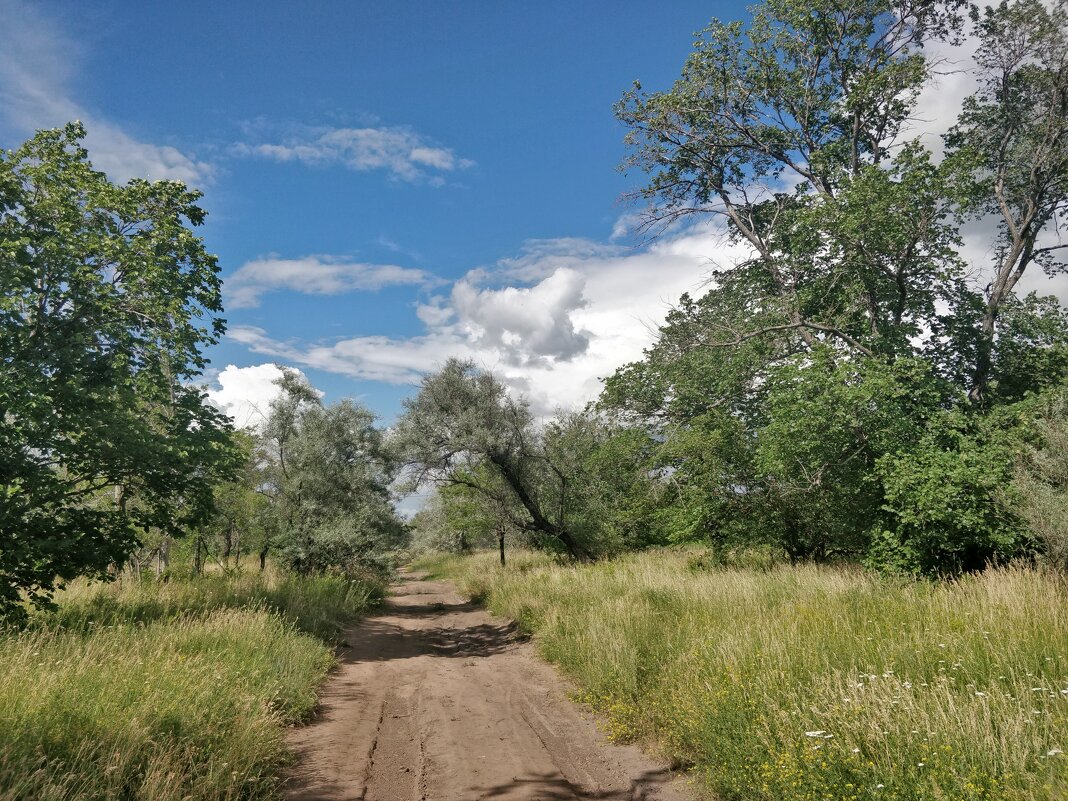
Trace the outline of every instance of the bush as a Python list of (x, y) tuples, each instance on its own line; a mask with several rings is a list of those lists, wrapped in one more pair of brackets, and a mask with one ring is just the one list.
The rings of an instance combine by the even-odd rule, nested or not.
[(950, 576), (1007, 562), (1030, 552), (1034, 543), (1005, 493), (1012, 480), (1014, 463), (1023, 446), (1025, 431), (1008, 411), (981, 419), (951, 414), (908, 451), (881, 457), (876, 468), (883, 485), (885, 519), (873, 536), (866, 563), (875, 569), (919, 575)]
[(1013, 487), (1015, 491), (1016, 510), (1038, 541), (1047, 561), (1060, 570), (1068, 570), (1068, 393), (1062, 392), (1052, 398), (1045, 407), (1038, 423), (1038, 445), (1028, 449), (1017, 466)]

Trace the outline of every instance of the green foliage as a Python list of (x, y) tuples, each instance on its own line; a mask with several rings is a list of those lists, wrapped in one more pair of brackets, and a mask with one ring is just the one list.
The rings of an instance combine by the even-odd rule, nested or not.
[(491, 554), (439, 560), (427, 566), (462, 583), (468, 593), (532, 631), (541, 652), (573, 677), (587, 703), (608, 716), (610, 734), (617, 739), (652, 739), (677, 763), (688, 766), (709, 797), (760, 801), (965, 799), (969, 801), (1059, 801), (1068, 791), (1068, 717), (1064, 708), (1068, 667), (1068, 588), (1062, 575), (1019, 568), (995, 570), (953, 582), (903, 582), (853, 570), (810, 566), (690, 569), (686, 552), (632, 555), (590, 566), (564, 566), (525, 561), (523, 571), (493, 567)]
[(540, 538), (545, 545), (566, 550), (572, 557), (589, 557), (592, 544), (579, 540), (564, 500), (566, 475), (554, 466), (525, 402), (510, 398), (503, 383), (490, 372), (478, 369), (473, 362), (450, 359), (439, 372), (424, 379), (417, 397), (405, 400), (405, 412), (398, 421), (391, 443), (398, 459), (409, 467), (409, 485), (414, 488), (426, 483), (441, 485), (465, 485), (479, 494), (501, 514), (507, 514), (513, 525)]
[(551, 503), (564, 510), (576, 535), (588, 550), (600, 556), (666, 542), (656, 517), (663, 493), (658, 481), (650, 472), (650, 457), (657, 445), (643, 430), (617, 425), (591, 413), (560, 414), (546, 425), (544, 436), (545, 455), (555, 480), (544, 490)]
[(407, 543), (407, 531), (392, 509), (388, 487), (396, 469), (371, 412), (348, 399), (324, 407), (313, 389), (294, 371), (285, 371), (280, 382), (282, 393), (272, 404), (252, 457), (254, 488), (268, 497), (264, 523), (284, 565), (304, 575), (331, 569), (357, 573), (364, 568), (386, 569), (389, 565), (387, 553)]
[[(979, 87), (946, 140), (946, 159), (935, 159), (920, 140), (906, 140), (918, 95), (933, 78), (924, 45), (961, 42), (963, 3), (870, 1), (848, 5), (769, 0), (754, 8), (750, 24), (714, 22), (700, 35), (679, 79), (668, 92), (647, 92), (637, 85), (616, 107), (632, 150), (626, 163), (649, 176), (636, 196), (649, 202), (644, 222), (650, 231), (695, 213), (711, 220), (749, 255), (717, 267), (711, 288), (701, 298), (683, 297), (640, 362), (625, 366), (608, 379), (598, 406), (659, 442), (645, 465), (662, 484), (657, 520), (668, 541), (709, 543), (722, 550), (757, 546), (785, 550), (794, 560), (865, 556), (874, 568), (944, 576), (1032, 553), (1033, 541), (1013, 509), (1013, 464), (1028, 433), (1029, 399), (1064, 382), (1068, 317), (1054, 297), (1016, 296), (1013, 289), (1031, 264), (1058, 273), (1061, 243), (1044, 241), (1068, 203), (1067, 6), (1019, 0), (972, 15)], [(959, 257), (965, 219), (991, 214), (993, 281), (980, 290)]]
[(56, 583), (81, 574), (104, 575), (109, 564), (123, 561), (150, 527), (176, 533), (203, 520), (211, 511), (213, 483), (230, 468), (229, 424), (190, 382), (205, 366), (203, 351), (223, 333), (218, 266), (191, 229), (204, 221), (198, 193), (178, 182), (133, 180), (119, 187), (93, 169), (80, 142), (85, 132), (77, 123), (60, 130), (42, 131), (18, 149), (0, 155), (0, 510), (0, 615), (16, 612), (20, 591), (43, 603)]
[(865, 535), (881, 505), (883, 489), (873, 469), (880, 458), (920, 439), (926, 424), (944, 398), (944, 389), (931, 377), (928, 365), (919, 359), (899, 359), (888, 365), (877, 359), (840, 360), (824, 349), (803, 357), (796, 357), (770, 373), (765, 408), (768, 422), (757, 430), (753, 467), (761, 482), (752, 488), (754, 505), (765, 509), (765, 525), (778, 531), (778, 543), (794, 558), (824, 559), (831, 555), (856, 555), (866, 548)]
[(1059, 569), (1068, 571), (1068, 461), (1068, 393), (1063, 390), (1050, 397), (1044, 406), (1037, 424), (1037, 442), (1027, 449), (1017, 465), (1012, 488), (1016, 502), (1014, 509), (1037, 539), (1040, 547), (1049, 563)]
[(931, 431), (908, 450), (883, 456), (877, 467), (884, 485), (888, 530), (879, 532), (868, 562), (873, 566), (916, 574), (940, 575), (978, 570), (992, 563), (1003, 563), (1032, 550), (1033, 542), (1013, 510), (1013, 499), (1004, 494), (1012, 479), (1015, 461), (1022, 448), (1025, 431), (1009, 414), (999, 415), (1003, 420), (973, 419), (957, 414), (947, 414), (933, 426)]

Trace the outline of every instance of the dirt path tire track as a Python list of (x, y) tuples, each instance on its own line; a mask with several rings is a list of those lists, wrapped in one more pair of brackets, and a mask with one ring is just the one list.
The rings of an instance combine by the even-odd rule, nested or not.
[(397, 583), (383, 610), (349, 631), (340, 666), (323, 691), (321, 712), (311, 724), (291, 730), (290, 745), (298, 757), (285, 789), (289, 801), (562, 801), (576, 799), (607, 799), (611, 801), (686, 801), (691, 798), (682, 779), (635, 748), (606, 742), (593, 718), (566, 698), (567, 683), (507, 624), (461, 598), (452, 585), (408, 575)]

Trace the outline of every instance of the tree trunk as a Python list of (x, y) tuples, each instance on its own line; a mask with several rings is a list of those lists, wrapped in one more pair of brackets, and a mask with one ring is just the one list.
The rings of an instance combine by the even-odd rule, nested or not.
[(505, 530), (503, 526), (499, 526), (497, 530), (498, 535), (500, 559), (500, 563), (502, 567), (506, 567), (505, 544)]
[(490, 453), (489, 458), (531, 517), (531, 524), (534, 529), (555, 538), (565, 547), (572, 558), (583, 561), (592, 561), (592, 555), (581, 547), (566, 528), (554, 524), (544, 517), (534, 500), (527, 491), (521, 479), (506, 457)]
[(232, 523), (225, 531), (223, 540), (222, 561), (224, 565), (229, 566), (229, 561), (233, 547), (233, 537), (234, 527)]
[(259, 569), (262, 574), (265, 570), (267, 557), (268, 556), (269, 546), (265, 543), (259, 552)]
[(202, 544), (202, 536), (198, 533), (195, 537), (194, 559), (193, 570), (194, 575), (198, 576), (201, 574), (203, 565)]

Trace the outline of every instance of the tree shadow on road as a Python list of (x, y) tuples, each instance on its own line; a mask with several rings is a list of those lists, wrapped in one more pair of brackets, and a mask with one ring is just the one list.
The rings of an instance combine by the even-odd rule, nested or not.
[(606, 801), (651, 801), (657, 797), (656, 791), (676, 778), (677, 774), (666, 768), (647, 771), (632, 779), (629, 788), (601, 790), (584, 788), (570, 781), (560, 774), (531, 774), (515, 778), (509, 782), (492, 786), (470, 788), (475, 797), (482, 799), (524, 799), (542, 801), (583, 801), (596, 799)]

